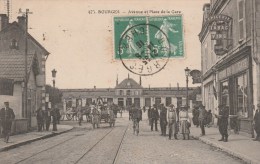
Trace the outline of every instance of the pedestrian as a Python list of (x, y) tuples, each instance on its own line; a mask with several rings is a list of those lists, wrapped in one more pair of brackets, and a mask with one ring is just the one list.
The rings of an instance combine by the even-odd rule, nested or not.
[(167, 110), (164, 105), (165, 104), (161, 104), (160, 120), (161, 131), (161, 135), (164, 136), (166, 136), (166, 132), (167, 122)]
[(83, 119), (83, 109), (80, 107), (78, 107), (78, 111), (77, 116), (78, 114), (78, 121), (80, 127), (81, 125), (81, 123)]
[(39, 108), (38, 109), (36, 113), (36, 116), (38, 128), (38, 132), (42, 131), (43, 130), (44, 118), (44, 112), (41, 107)]
[(211, 126), (212, 120), (212, 115), (211, 110), (208, 110), (206, 113), (206, 126), (209, 127)]
[(197, 127), (199, 126), (199, 107), (197, 106), (196, 105), (192, 111), (193, 116), (192, 120), (194, 125)]
[(154, 104), (152, 109), (151, 110), (151, 131), (153, 131), (153, 124), (155, 127), (155, 131), (158, 131), (157, 124), (158, 119), (159, 117), (159, 113), (156, 105)]
[(174, 137), (177, 141), (178, 125), (177, 126), (178, 119), (176, 109), (174, 105), (172, 104), (169, 105), (168, 114), (168, 118), (167, 116), (168, 120), (169, 136), (169, 140), (171, 140), (172, 132), (174, 135)]
[(0, 115), (2, 130), (3, 135), (4, 139), (5, 142), (8, 143), (10, 134), (11, 132), (12, 122), (15, 118), (15, 113), (14, 115), (13, 108), (12, 110), (9, 106), (9, 102), (4, 102), (4, 106), (6, 106), (0, 110)]
[(227, 130), (228, 126), (229, 108), (227, 106), (223, 105), (219, 105), (219, 115), (214, 115), (218, 118), (218, 122), (217, 123), (219, 127), (219, 131), (222, 137), (222, 138), (217, 141), (220, 141), (228, 142), (228, 134)]
[(254, 123), (253, 121), (254, 128), (256, 132), (257, 135), (255, 139), (253, 140), (256, 141), (260, 141), (260, 110), (259, 112), (260, 108), (260, 104), (257, 104), (257, 108), (254, 116)]
[(133, 127), (133, 131), (134, 135), (136, 131), (137, 136), (139, 133), (139, 123), (142, 119), (142, 112), (141, 107), (139, 110), (136, 106), (134, 109), (133, 107), (132, 114)]
[(148, 118), (149, 124), (150, 127), (151, 125), (151, 114), (152, 110), (150, 105), (147, 111)]
[(201, 135), (199, 136), (204, 136), (205, 134), (205, 128), (206, 116), (206, 112), (207, 112), (205, 108), (205, 106), (201, 105), (200, 104), (199, 111), (199, 123), (201, 130)]
[(59, 116), (58, 112), (59, 114), (59, 110), (56, 104), (55, 106), (52, 110), (51, 113), (53, 125), (53, 127), (52, 131), (57, 131), (57, 124)]
[(49, 129), (51, 121), (51, 113), (49, 108), (47, 108), (44, 113), (44, 119), (45, 123), (46, 131), (49, 131)]
[(188, 140), (189, 140), (190, 128), (189, 130), (190, 126), (191, 126), (189, 117), (188, 112), (188, 108), (186, 106), (182, 106), (181, 109), (180, 114), (179, 112), (180, 128), (180, 132), (183, 136), (183, 140), (187, 139), (186, 138), (186, 135)]

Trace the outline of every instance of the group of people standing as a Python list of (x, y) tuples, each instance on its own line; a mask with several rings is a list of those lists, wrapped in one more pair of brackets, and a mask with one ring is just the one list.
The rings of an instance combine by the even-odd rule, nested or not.
[(153, 127), (155, 126), (155, 131), (158, 131), (157, 124), (158, 119), (160, 122), (161, 134), (162, 136), (166, 136), (167, 126), (168, 125), (169, 136), (169, 140), (171, 140), (172, 136), (172, 134), (176, 140), (177, 138), (178, 140), (177, 135), (179, 131), (183, 136), (183, 140), (187, 139), (189, 140), (190, 129), (189, 129), (191, 125), (190, 120), (188, 113), (187, 107), (186, 106), (182, 106), (179, 111), (178, 107), (177, 109), (173, 104), (171, 104), (167, 107), (166, 108), (163, 104), (158, 105), (153, 105), (153, 108), (150, 107), (148, 110), (148, 114), (149, 124), (151, 127), (151, 131), (153, 131)]
[(38, 129), (39, 132), (44, 130), (49, 131), (49, 128), (52, 120), (53, 126), (53, 131), (57, 131), (57, 124), (59, 124), (59, 122), (61, 115), (58, 107), (55, 105), (53, 109), (46, 108), (48, 109), (44, 110), (40, 107), (37, 111), (36, 113), (36, 117), (37, 121)]

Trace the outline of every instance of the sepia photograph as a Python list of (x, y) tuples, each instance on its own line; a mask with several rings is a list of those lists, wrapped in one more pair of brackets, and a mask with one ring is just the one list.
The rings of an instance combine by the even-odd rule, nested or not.
[(260, 0), (56, 0), (0, 0), (0, 164), (260, 164), (260, 10)]

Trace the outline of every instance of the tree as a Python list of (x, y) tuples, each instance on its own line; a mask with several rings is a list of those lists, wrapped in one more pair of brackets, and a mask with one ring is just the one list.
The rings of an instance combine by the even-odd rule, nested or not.
[(55, 104), (58, 104), (62, 102), (62, 92), (57, 88), (55, 87), (54, 89), (51, 85), (47, 85), (45, 86), (46, 92), (47, 93), (49, 93), (49, 101)]

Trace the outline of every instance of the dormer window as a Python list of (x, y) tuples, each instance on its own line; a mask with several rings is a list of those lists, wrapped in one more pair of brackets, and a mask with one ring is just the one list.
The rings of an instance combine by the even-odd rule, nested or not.
[(18, 43), (16, 39), (12, 39), (10, 46), (10, 49), (18, 49)]

